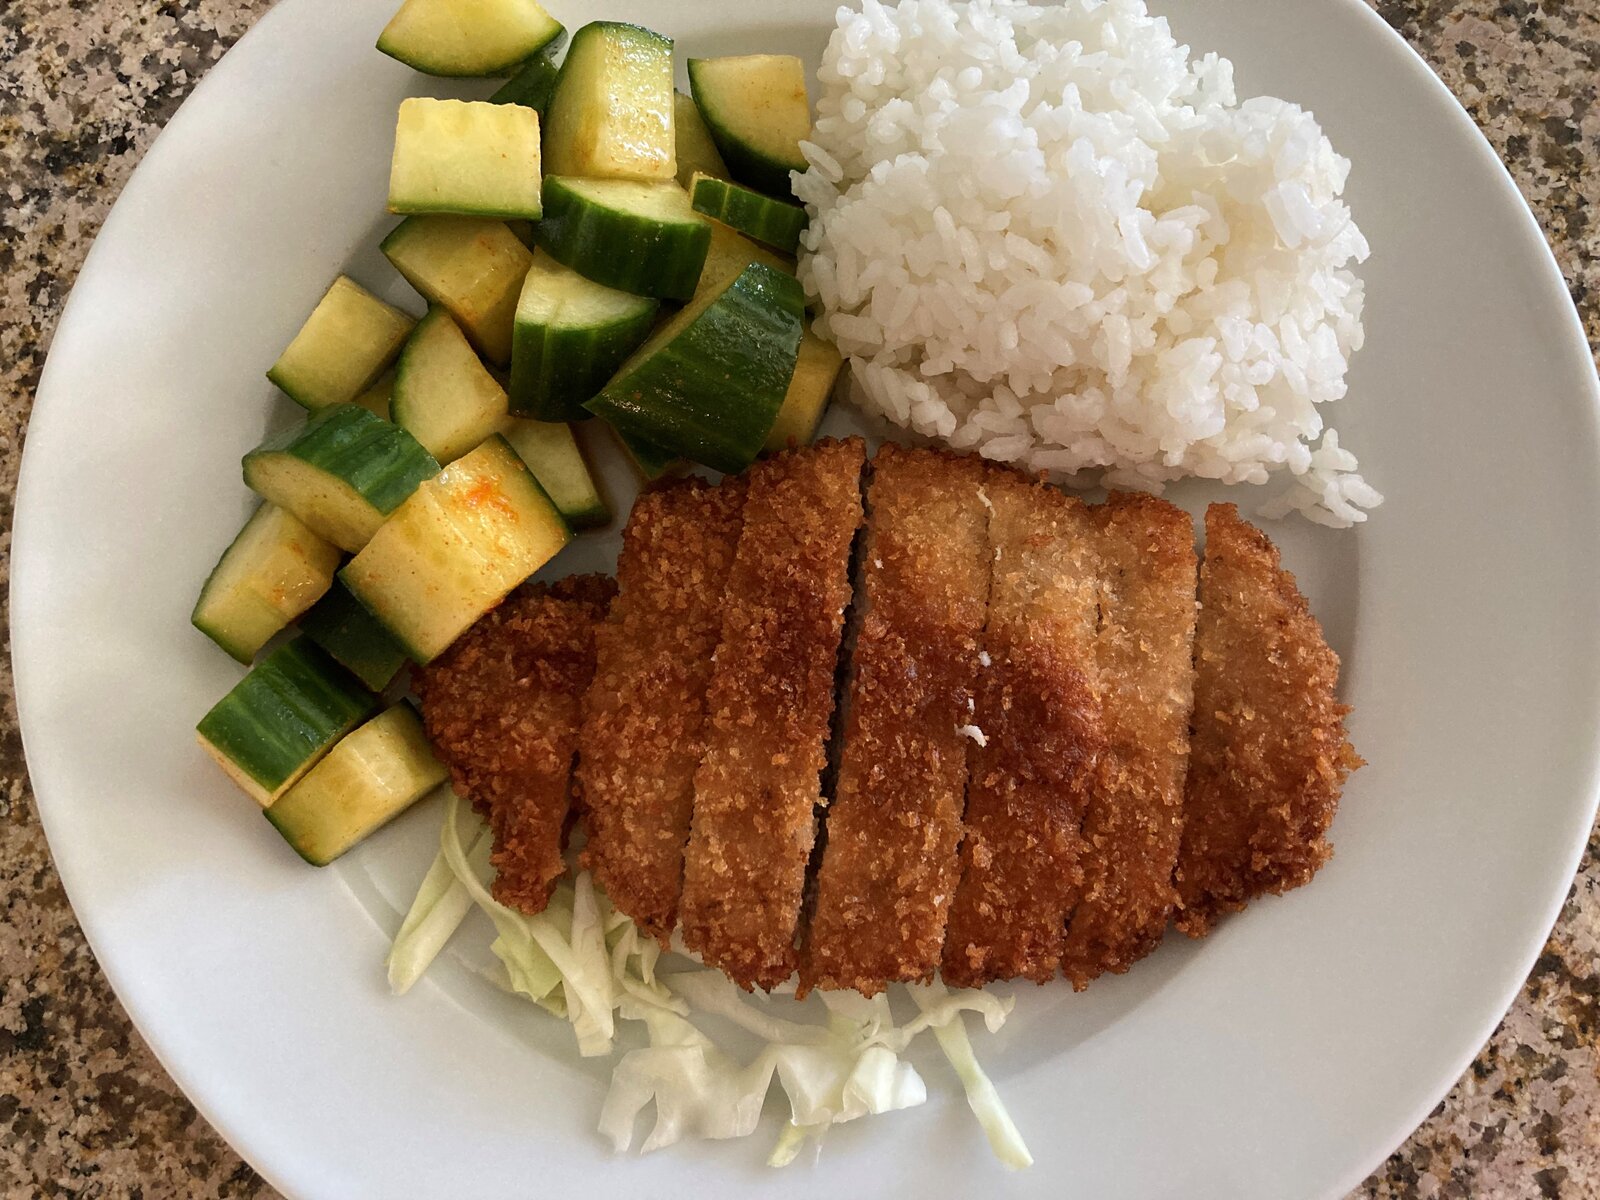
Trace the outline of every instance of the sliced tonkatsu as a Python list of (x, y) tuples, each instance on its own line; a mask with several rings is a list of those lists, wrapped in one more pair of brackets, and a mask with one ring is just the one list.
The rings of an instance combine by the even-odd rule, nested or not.
[(585, 700), (577, 771), (586, 806), (587, 841), (582, 858), (618, 910), (635, 920), (648, 934), (666, 942), (675, 927), (694, 798), (694, 777), (703, 753), (706, 693), (723, 624), (723, 596), (740, 531), (745, 483), (731, 476), (718, 487), (691, 476), (659, 485), (639, 496), (624, 531), (617, 578), (619, 592), (596, 635), (596, 671)]
[(885, 445), (873, 462), (857, 602), (858, 628), (849, 670), (840, 762), (801, 966), (801, 987), (852, 988), (871, 996), (890, 982), (929, 979), (939, 965), (946, 917), (956, 887), (967, 774), (968, 728), (973, 722), (992, 559), (983, 486), (993, 471), (981, 459)]
[(1005, 472), (986, 485), (993, 564), (983, 648), (988, 663), (980, 672), (973, 728), (960, 881), (948, 918), (942, 958), (942, 978), (954, 986), (979, 986), (998, 979), (1024, 977), (1044, 983), (1058, 973), (1067, 919), (1079, 896), (1083, 874), (1081, 825), (1104, 742), (1095, 656), (1098, 561), (1093, 517), (1080, 501), (1017, 473)]
[(695, 779), (694, 810), (679, 911), (684, 943), (742, 986), (772, 988), (789, 977), (796, 965), (795, 942), (808, 863), (813, 847), (844, 612), (851, 596), (850, 551), (862, 516), (860, 476), (866, 454), (863, 441), (852, 438), (779, 454), (749, 470), (741, 533), (725, 591), (722, 633), (708, 690), (705, 753)]
[(1200, 573), (1195, 692), (1190, 761), (1184, 799), (1184, 829), (1176, 876), (1180, 907), (1175, 923), (1191, 936), (1204, 936), (1220, 916), (1265, 893), (1280, 893), (1307, 883), (1332, 852), (1325, 838), (1346, 776), (1362, 763), (1345, 736), (1344, 719), (1349, 710), (1336, 700), (1339, 662), (1270, 539), (1240, 517), (1233, 504), (1216, 504), (1207, 510), (1205, 555)]
[(527, 913), (541, 912), (564, 869), (563, 843), (573, 796), (572, 770), (578, 739), (581, 703), (594, 671), (594, 632), (616, 588), (609, 577), (573, 576), (552, 585), (524, 584), (417, 674), (415, 683), (428, 736), (450, 771), (455, 787), (487, 819), (493, 835), (494, 897), (504, 904)]
[(1197, 563), (1190, 515), (1159, 498), (1138, 493), (1117, 493), (1091, 510), (1101, 567), (1098, 628), (1094, 638), (1106, 747), (1082, 828), (1085, 845), (1083, 893), (1070, 919), (1062, 970), (1079, 989), (1103, 972), (1122, 972), (1158, 945), (1177, 897), (1172, 881), (1183, 825), (1183, 790), (1189, 751), (1189, 722), (1193, 696)]

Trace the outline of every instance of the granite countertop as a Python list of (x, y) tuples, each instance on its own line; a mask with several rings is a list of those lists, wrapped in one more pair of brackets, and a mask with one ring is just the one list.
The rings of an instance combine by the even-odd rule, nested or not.
[[(53, 868), (29, 790), (6, 657), (0, 670), (0, 1196), (261, 1198), (275, 1194), (196, 1114), (131, 1027), (95, 964)], [(266, 0), (0, 0), (0, 557), (0, 571), (9, 568), (9, 525), (24, 427), (57, 316), (95, 232), (138, 159), (202, 74), (271, 4)], [(1511, 1012), (1463, 1079), (1406, 1144), (1353, 1195), (1378, 1200), (1418, 1197), (1600, 1197), (1600, 836), (1597, 832), (1551, 939)], [(1593, 346), (1600, 346), (1600, 55), (1600, 0), (1372, 0), (1380, 13), (1416, 47), (1471, 112), (1508, 164), (1556, 251)]]

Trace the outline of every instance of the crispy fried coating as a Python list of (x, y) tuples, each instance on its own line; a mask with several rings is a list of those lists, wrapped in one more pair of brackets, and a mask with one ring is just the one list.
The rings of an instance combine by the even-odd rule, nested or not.
[(1241, 518), (1234, 504), (1215, 504), (1207, 510), (1205, 555), (1200, 574), (1193, 734), (1184, 802), (1185, 825), (1176, 874), (1181, 907), (1175, 923), (1192, 937), (1204, 936), (1223, 913), (1239, 910), (1262, 893), (1280, 893), (1308, 882), (1332, 852), (1325, 837), (1348, 773), (1363, 764), (1346, 739), (1343, 719), (1349, 710), (1335, 699), (1339, 662), (1270, 539)]
[(527, 913), (541, 912), (565, 868), (562, 853), (565, 827), (573, 795), (572, 765), (578, 738), (581, 700), (594, 670), (594, 631), (615, 591), (611, 579), (600, 576), (575, 576), (553, 585), (525, 584), (468, 630), (447, 651), (417, 673), (415, 683), (426, 730), (458, 789), (489, 822), (495, 843), (491, 859), (498, 872), (491, 891), (500, 902)]
[(1105, 971), (1120, 973), (1159, 944), (1178, 894), (1171, 881), (1182, 835), (1183, 791), (1189, 751), (1189, 720), (1193, 697), (1197, 562), (1192, 518), (1165, 500), (1139, 493), (1113, 493), (1107, 502), (1091, 509), (1102, 566), (1099, 625), (1095, 641), (1106, 742), (1096, 786), (1083, 820), (1085, 889), (1069, 923), (1062, 970), (1079, 989)]
[(706, 751), (695, 778), (695, 802), (679, 912), (685, 943), (744, 987), (774, 988), (794, 971), (796, 931), (815, 828), (845, 606), (850, 601), (849, 554), (861, 517), (860, 474), (866, 457), (862, 440), (829, 441), (775, 456), (748, 471), (743, 526), (726, 591), (724, 624), (708, 691)]
[(585, 800), (588, 838), (582, 858), (615, 906), (665, 945), (675, 926), (694, 797), (694, 777), (703, 753), (706, 691), (723, 622), (724, 590), (738, 540), (745, 487), (742, 478), (730, 477), (717, 487), (693, 476), (664, 483), (640, 495), (627, 521), (618, 566), (618, 596), (596, 634), (596, 672), (585, 698), (577, 771)]
[(852, 988), (871, 996), (893, 981), (928, 980), (939, 963), (946, 917), (956, 884), (970, 741), (960, 728), (971, 723), (989, 585), (988, 512), (979, 494), (990, 469), (981, 459), (885, 445), (875, 459), (867, 499), (869, 514), (857, 601), (860, 618), (848, 686), (841, 759), (801, 967), (801, 987)]
[(975, 725), (983, 738), (971, 747), (961, 878), (948, 918), (942, 964), (943, 980), (954, 986), (979, 986), (1000, 978), (1026, 977), (1042, 983), (1054, 976), (1060, 964), (1067, 918), (1078, 898), (1083, 874), (1080, 826), (1104, 743), (1094, 647), (1099, 569), (1092, 518), (1082, 502), (1014, 473), (1004, 473), (985, 487), (992, 507), (988, 533), (995, 558), (984, 640), (989, 665), (980, 671)]

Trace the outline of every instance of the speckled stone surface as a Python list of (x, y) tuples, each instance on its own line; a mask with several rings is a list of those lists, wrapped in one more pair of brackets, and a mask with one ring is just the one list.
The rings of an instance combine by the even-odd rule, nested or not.
[[(52, 867), (27, 784), (6, 660), (0, 660), (0, 1197), (266, 1197), (274, 1194), (194, 1112), (132, 1029), (95, 965)], [(269, 5), (267, 0), (0, 0), (0, 531), (0, 570), (8, 566), (9, 522), (23, 430), (57, 315), (93, 236), (137, 160), (199, 77)], [(1594, 838), (1555, 932), (1510, 1015), (1446, 1101), (1355, 1196), (1375, 1199), (1600, 1197), (1600, 837)], [(1556, 250), (1594, 346), (1600, 341), (1600, 0), (1377, 0), (1376, 7), (1427, 59), (1475, 117), (1509, 164)]]

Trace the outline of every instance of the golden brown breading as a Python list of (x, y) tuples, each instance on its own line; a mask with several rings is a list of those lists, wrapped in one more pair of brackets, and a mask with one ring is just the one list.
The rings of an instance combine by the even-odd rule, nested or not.
[(618, 564), (619, 594), (596, 634), (596, 673), (585, 699), (577, 772), (585, 796), (587, 840), (582, 859), (618, 910), (633, 918), (647, 933), (666, 943), (675, 926), (694, 797), (694, 777), (703, 753), (706, 691), (723, 622), (725, 585), (738, 539), (745, 486), (743, 479), (730, 477), (718, 487), (692, 476), (663, 483), (639, 496), (629, 517)]
[(989, 469), (981, 459), (884, 445), (874, 461), (858, 603), (861, 614), (853, 655), (836, 794), (828, 810), (826, 839), (801, 968), (801, 987), (853, 988), (871, 996), (892, 981), (929, 979), (939, 962), (946, 916), (957, 880), (969, 741), (960, 728), (971, 723), (991, 570), (986, 508), (979, 494)]
[(491, 860), (498, 871), (491, 890), (500, 902), (527, 913), (541, 912), (565, 867), (561, 852), (572, 793), (572, 766), (577, 743), (581, 700), (594, 668), (594, 629), (615, 590), (611, 579), (599, 576), (576, 576), (552, 585), (525, 584), (463, 634), (447, 651), (417, 673), (415, 682), (428, 735), (457, 788), (489, 822), (495, 843)]
[(961, 879), (949, 914), (942, 963), (942, 977), (953, 986), (980, 986), (994, 980), (1021, 976), (1044, 982), (1054, 976), (1060, 964), (1066, 919), (1078, 897), (1082, 877), (1080, 825), (1103, 745), (1094, 646), (1098, 565), (1092, 520), (1082, 502), (1014, 473), (1004, 473), (986, 486), (993, 509), (988, 528), (995, 561), (984, 641), (990, 664), (979, 673), (976, 724), (984, 740), (971, 748)]
[(1339, 665), (1290, 573), (1280, 569), (1280, 555), (1265, 534), (1241, 519), (1234, 504), (1216, 504), (1207, 510), (1205, 555), (1200, 574), (1193, 737), (1185, 795), (1185, 826), (1176, 875), (1180, 901), (1177, 925), (1192, 937), (1205, 936), (1219, 916), (1266, 892), (1280, 893), (1308, 882), (1332, 852), (1324, 836), (1333, 817), (1344, 780), (1361, 762), (1345, 737), (1343, 719), (1349, 710), (1335, 699)]
[(1102, 565), (1099, 626), (1095, 640), (1106, 742), (1097, 783), (1083, 820), (1085, 890), (1070, 920), (1062, 967), (1079, 990), (1103, 971), (1122, 972), (1158, 945), (1177, 896), (1171, 880), (1182, 833), (1183, 790), (1189, 750), (1189, 720), (1193, 696), (1193, 643), (1196, 615), (1196, 560), (1193, 523), (1188, 514), (1159, 498), (1139, 493), (1117, 493), (1092, 510)]
[(796, 929), (815, 826), (844, 611), (850, 597), (850, 549), (861, 520), (860, 475), (866, 453), (860, 438), (781, 453), (749, 470), (743, 527), (726, 591), (726, 613), (708, 693), (706, 751), (695, 780), (695, 804), (680, 906), (684, 942), (744, 987), (772, 988), (794, 971)]

